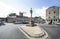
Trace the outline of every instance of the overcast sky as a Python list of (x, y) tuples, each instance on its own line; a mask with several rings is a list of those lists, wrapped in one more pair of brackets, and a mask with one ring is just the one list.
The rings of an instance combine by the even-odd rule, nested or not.
[(26, 16), (30, 16), (30, 15), (29, 11), (31, 7), (33, 10), (33, 17), (36, 16), (40, 16), (45, 19), (46, 17), (45, 18), (46, 14), (46, 9), (51, 6), (60, 6), (60, 0), (0, 0), (0, 17), (5, 17), (9, 14), (11, 13), (15, 13), (19, 14), (19, 11), (23, 12), (27, 12), (23, 14)]

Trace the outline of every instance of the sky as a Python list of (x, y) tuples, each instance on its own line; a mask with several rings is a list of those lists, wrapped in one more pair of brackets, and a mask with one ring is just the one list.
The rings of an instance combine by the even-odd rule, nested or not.
[(38, 16), (40, 16), (44, 19), (46, 19), (46, 10), (48, 7), (55, 6), (59, 6), (60, 8), (60, 0), (0, 0), (0, 17), (7, 17), (9, 15), (7, 14), (14, 13), (19, 14), (19, 12), (24, 12), (24, 16), (26, 16), (30, 17), (30, 12), (29, 11), (31, 7), (33, 11), (33, 17)]

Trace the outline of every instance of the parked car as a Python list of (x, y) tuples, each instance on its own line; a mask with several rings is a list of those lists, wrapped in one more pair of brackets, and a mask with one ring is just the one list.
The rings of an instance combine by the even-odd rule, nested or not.
[(60, 22), (57, 23), (55, 24), (60, 26)]
[(29, 22), (21, 22), (24, 24), (29, 24)]
[(14, 22), (14, 24), (22, 24), (22, 22)]
[(6, 25), (2, 22), (0, 22), (0, 26), (2, 25)]
[(16, 22), (18, 21), (14, 22), (14, 24), (29, 24), (29, 22)]

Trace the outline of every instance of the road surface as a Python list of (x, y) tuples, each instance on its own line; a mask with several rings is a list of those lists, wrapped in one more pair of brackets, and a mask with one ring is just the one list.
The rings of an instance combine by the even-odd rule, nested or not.
[(21, 25), (15, 25), (11, 23), (6, 23), (6, 25), (4, 25), (0, 26), (0, 39), (29, 39), (16, 27)]
[(60, 39), (60, 26), (55, 25), (51, 25), (39, 24), (39, 26), (46, 30), (48, 34), (51, 39)]
[[(0, 26), (0, 39), (28, 39), (18, 28), (17, 26), (21, 26), (23, 24), (17, 24), (19, 25), (11, 23), (6, 23), (6, 25), (4, 25)], [(43, 28), (45, 30), (46, 30), (49, 36), (47, 39), (60, 39), (60, 26), (54, 25), (49, 25), (39, 24), (39, 26)]]

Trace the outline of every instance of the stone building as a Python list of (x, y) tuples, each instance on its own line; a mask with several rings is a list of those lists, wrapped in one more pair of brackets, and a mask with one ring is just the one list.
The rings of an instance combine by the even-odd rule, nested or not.
[[(16, 15), (16, 13), (12, 13), (7, 16), (6, 21), (6, 22), (10, 23), (19, 22), (30, 22), (30, 17), (24, 16), (22, 12), (19, 12), (19, 15)], [(32, 17), (32, 19), (35, 23), (39, 23), (44, 22), (42, 18), (40, 17)]]
[(16, 21), (16, 15), (17, 17), (16, 13), (12, 13), (8, 15), (6, 19), (7, 22), (11, 23)]
[(18, 22), (26, 22), (27, 21), (28, 23), (29, 19), (29, 18), (25, 16), (23, 16), (23, 13), (19, 12), (19, 15), (17, 15), (14, 13), (9, 14), (7, 17), (7, 21), (8, 23), (12, 23), (17, 21)]
[(55, 24), (59, 21), (60, 15), (60, 7), (54, 6), (49, 7), (46, 11), (46, 22), (51, 24)]
[(38, 17), (34, 17), (33, 20), (35, 23), (44, 23), (46, 21), (39, 16)]

